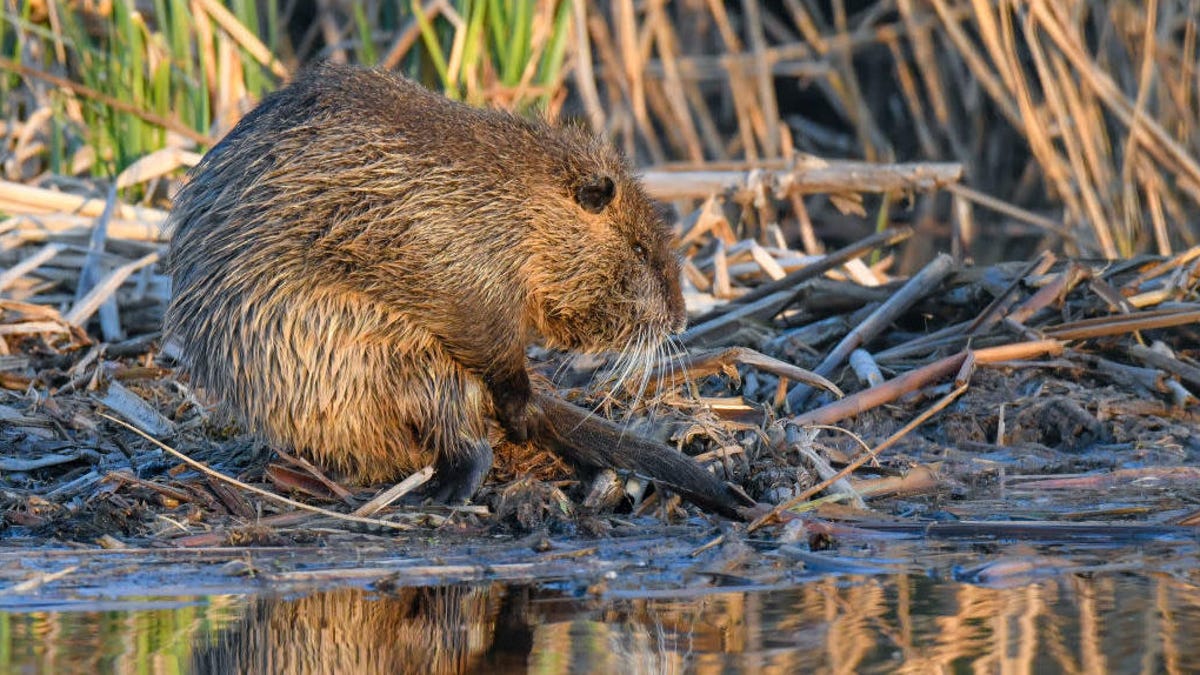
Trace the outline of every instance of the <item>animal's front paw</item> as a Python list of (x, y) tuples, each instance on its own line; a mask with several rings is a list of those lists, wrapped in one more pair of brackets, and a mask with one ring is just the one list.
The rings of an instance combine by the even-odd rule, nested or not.
[(507, 440), (514, 443), (523, 443), (538, 436), (543, 426), (543, 412), (537, 407), (530, 404), (527, 397), (517, 397), (513, 396), (497, 402), (496, 409), (497, 420), (504, 430)]

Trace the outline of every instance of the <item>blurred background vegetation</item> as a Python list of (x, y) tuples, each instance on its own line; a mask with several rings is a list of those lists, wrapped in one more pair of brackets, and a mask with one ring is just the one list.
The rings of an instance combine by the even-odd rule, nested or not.
[[(812, 217), (819, 239), (837, 244), (894, 219), (913, 222), (934, 241), (980, 236), (976, 228), (1007, 244), (975, 254), (1012, 257), (1050, 246), (1078, 255), (1125, 256), (1140, 252), (1167, 253), (1198, 244), (1200, 188), (1200, 77), (1197, 53), (1200, 0), (641, 0), (372, 0), (4, 0), (0, 32), (0, 158), (5, 179), (71, 187), (68, 178), (114, 177), (136, 166), (141, 175), (176, 177), (264, 95), (314, 59), (349, 61), (395, 69), (467, 102), (577, 117), (606, 134), (642, 165), (663, 168), (787, 168), (799, 153), (887, 162), (938, 160), (964, 163), (968, 190), (907, 200), (903, 194), (866, 203), (878, 216), (867, 220), (843, 216), (820, 199), (781, 208), (779, 218)], [(127, 198), (164, 199), (170, 190), (142, 180), (119, 180)], [(984, 205), (977, 222), (964, 216), (963, 201)]]

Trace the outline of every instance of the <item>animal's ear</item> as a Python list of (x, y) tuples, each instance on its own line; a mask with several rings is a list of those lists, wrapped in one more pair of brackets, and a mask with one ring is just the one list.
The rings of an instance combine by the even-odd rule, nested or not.
[(592, 177), (575, 191), (575, 199), (583, 209), (591, 213), (599, 213), (615, 198), (616, 188), (615, 183), (610, 177), (603, 175), (598, 175)]

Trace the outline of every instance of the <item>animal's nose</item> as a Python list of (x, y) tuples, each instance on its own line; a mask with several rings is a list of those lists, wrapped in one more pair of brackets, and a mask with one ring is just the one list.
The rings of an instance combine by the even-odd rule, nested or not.
[(671, 331), (672, 335), (678, 335), (684, 332), (687, 326), (687, 319), (686, 312), (681, 309), (675, 313), (671, 326)]

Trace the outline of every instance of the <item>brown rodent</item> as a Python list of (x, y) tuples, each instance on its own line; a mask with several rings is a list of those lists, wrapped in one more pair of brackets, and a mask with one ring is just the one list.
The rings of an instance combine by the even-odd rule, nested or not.
[(194, 382), (222, 397), (252, 431), (360, 482), (393, 480), (433, 462), (440, 499), (461, 500), (472, 496), (493, 462), (488, 420), (497, 420), (512, 441), (527, 439), (540, 413), (533, 407), (524, 350), (536, 334), (549, 346), (575, 350), (646, 350), (686, 324), (677, 261), (670, 247), (670, 233), (621, 155), (582, 129), (459, 104), (392, 73), (328, 64), (313, 68), (262, 102), (204, 157), (176, 198), (169, 225), (174, 230), (168, 262), (175, 293), (165, 319), (166, 335), (178, 341)]

